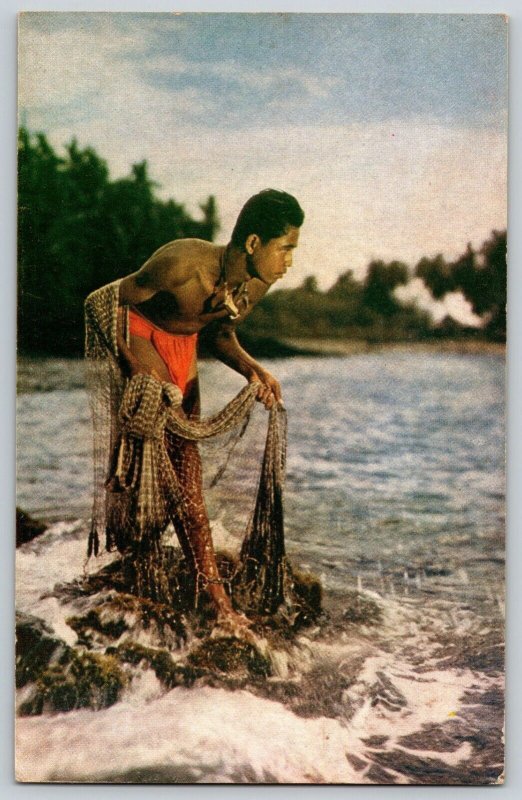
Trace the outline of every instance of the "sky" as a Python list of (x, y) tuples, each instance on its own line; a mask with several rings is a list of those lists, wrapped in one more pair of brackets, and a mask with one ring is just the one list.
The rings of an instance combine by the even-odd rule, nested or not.
[[(289, 191), (299, 199), (306, 216), (293, 270), (285, 278), (286, 286), (299, 285), (306, 275), (315, 274), (322, 289), (331, 285), (339, 274), (351, 268), (360, 279), (372, 258), (399, 259), (413, 267), (420, 258), (441, 252), (449, 259), (462, 254), (469, 240), (477, 248), (493, 230), (506, 228), (507, 26), (502, 14), (374, 14), (25, 13), (19, 21), (19, 119), (32, 130), (43, 130), (58, 150), (75, 135), (82, 146), (91, 145), (108, 162), (113, 178), (128, 174), (131, 164), (146, 158), (162, 197), (173, 197), (194, 213), (210, 193), (216, 196), (222, 228), (217, 240), (227, 242), (239, 209), (250, 195), (268, 186)], [(422, 286), (408, 290), (422, 302)]]

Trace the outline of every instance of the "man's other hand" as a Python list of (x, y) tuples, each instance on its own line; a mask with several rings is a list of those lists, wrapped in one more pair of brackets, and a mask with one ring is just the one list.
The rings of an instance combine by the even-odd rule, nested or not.
[(277, 403), (282, 403), (282, 396), (280, 384), (268, 371), (259, 368), (249, 377), (249, 382), (253, 382), (257, 381), (261, 383), (256, 396), (256, 399), (264, 404), (265, 408), (269, 410)]

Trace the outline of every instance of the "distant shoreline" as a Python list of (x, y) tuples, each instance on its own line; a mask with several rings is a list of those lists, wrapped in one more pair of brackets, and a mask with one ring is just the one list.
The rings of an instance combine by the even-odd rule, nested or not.
[(453, 340), (447, 339), (404, 342), (397, 341), (383, 342), (370, 342), (365, 340), (311, 339), (297, 338), (281, 338), (279, 340), (283, 346), (294, 349), (308, 355), (338, 355), (355, 355), (385, 350), (404, 352), (433, 352), (463, 354), (485, 354), (505, 356), (506, 352), (506, 344), (502, 342), (491, 342), (473, 339)]
[[(331, 357), (348, 356), (387, 351), (410, 353), (443, 353), (465, 355), (491, 355), (506, 357), (506, 343), (474, 339), (434, 339), (409, 341), (388, 341), (384, 342), (352, 339), (285, 337), (244, 336), (240, 333), (240, 339), (244, 347), (254, 358)], [(54, 359), (59, 360), (76, 360), (84, 358), (82, 354), (59, 354), (22, 352), (17, 353), (18, 365), (26, 360), (34, 361)], [(198, 355), (202, 361), (210, 356), (203, 347)]]

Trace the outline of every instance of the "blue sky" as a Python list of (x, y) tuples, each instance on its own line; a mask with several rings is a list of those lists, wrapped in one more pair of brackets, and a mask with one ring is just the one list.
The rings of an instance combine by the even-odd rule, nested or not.
[(20, 26), (20, 111), (31, 129), (45, 130), (58, 148), (75, 135), (82, 144), (92, 144), (108, 162), (114, 176), (128, 172), (131, 163), (146, 157), (164, 196), (173, 196), (193, 210), (209, 194), (216, 194), (222, 222), (222, 241), (226, 240), (240, 206), (253, 192), (270, 185), (296, 193), (307, 215), (294, 273), (286, 283), (299, 283), (306, 274), (317, 274), (323, 287), (330, 284), (340, 272), (352, 267), (360, 275), (371, 257), (401, 258), (413, 265), (419, 257), (442, 251), (450, 258), (462, 252), (468, 240), (478, 245), (492, 229), (506, 226), (506, 23), (501, 15), (327, 14), (122, 14), (38, 13), (22, 15)]
[[(193, 89), (202, 93), (207, 102), (192, 109), (190, 118), (208, 126), (220, 125), (249, 127), (252, 123), (268, 124), (283, 111), (286, 123), (314, 125), (425, 117), (449, 124), (501, 125), (506, 106), (505, 77), (506, 70), (505, 23), (500, 15), (321, 14), (80, 14), (33, 14), (23, 18), (21, 29), (38, 30), (43, 40), (54, 33), (81, 31), (96, 38), (103, 34), (130, 44), (117, 59), (122, 70), (129, 64), (139, 72), (145, 85), (177, 93)], [(65, 109), (75, 99), (64, 96)]]

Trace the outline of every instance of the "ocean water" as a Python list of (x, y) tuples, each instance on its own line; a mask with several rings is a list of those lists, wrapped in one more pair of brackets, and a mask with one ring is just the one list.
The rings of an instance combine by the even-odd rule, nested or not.
[[(458, 355), (383, 351), (339, 358), (279, 360), (266, 365), (281, 381), (290, 424), (285, 502), (287, 551), (294, 564), (318, 574), (326, 590), (325, 603), (335, 625), (304, 632), (297, 650), (277, 655), (276, 681), (293, 682), (303, 690), (299, 702), (248, 691), (205, 687), (164, 691), (148, 672), (127, 691), (123, 700), (105, 711), (78, 711), (18, 720), (17, 769), (21, 780), (144, 780), (223, 782), (340, 783), (491, 783), (502, 773), (504, 558), (504, 360), (497, 355)], [(48, 592), (57, 581), (72, 580), (85, 569), (85, 540), (91, 493), (91, 429), (81, 361), (21, 360), (19, 371), (18, 420), (18, 506), (53, 525), (44, 536), (18, 550), (17, 597), (20, 609), (44, 618), (64, 640), (74, 645), (75, 635), (65, 620), (71, 611)], [(243, 385), (240, 378), (220, 364), (205, 362), (200, 366), (205, 413), (216, 409)], [(354, 589), (379, 603), (384, 615), (377, 627), (343, 624), (344, 603)], [(213, 529), (218, 544), (240, 542), (237, 534), (217, 519)], [(260, 407), (255, 424), (262, 424), (264, 412)]]

